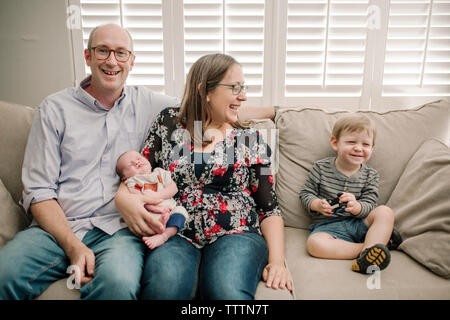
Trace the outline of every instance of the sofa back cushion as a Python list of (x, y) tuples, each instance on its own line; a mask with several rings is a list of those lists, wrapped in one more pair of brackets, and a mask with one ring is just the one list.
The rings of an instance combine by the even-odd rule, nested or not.
[[(279, 166), (276, 182), (276, 190), (286, 226), (301, 228), (307, 228), (310, 223), (310, 216), (300, 203), (299, 193), (305, 182), (306, 177), (314, 162), (322, 158), (334, 155), (329, 142), (332, 128), (337, 119), (349, 113), (349, 111), (330, 111), (314, 108), (297, 108), (293, 109), (282, 109), (274, 120), (279, 132)], [(436, 138), (446, 143), (450, 140), (449, 127), (450, 104), (444, 99), (412, 109), (399, 110), (384, 112), (360, 111), (373, 121), (377, 129), (377, 136), (373, 153), (368, 163), (379, 172), (380, 176), (378, 205), (385, 204), (389, 198), (409, 160), (422, 142), (430, 138)]]
[(0, 126), (1, 130), (0, 137), (0, 178), (16, 203), (20, 200), (23, 188), (21, 180), (21, 171), (25, 149), (29, 132), (34, 116), (34, 109), (21, 105), (0, 101)]

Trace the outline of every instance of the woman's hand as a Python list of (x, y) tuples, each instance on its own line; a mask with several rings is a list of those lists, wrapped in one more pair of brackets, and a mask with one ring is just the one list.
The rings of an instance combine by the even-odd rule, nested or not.
[(156, 199), (150, 196), (142, 194), (133, 194), (129, 192), (127, 187), (122, 182), (115, 197), (115, 204), (121, 215), (131, 232), (140, 237), (155, 234), (155, 229), (162, 233), (164, 230), (164, 226), (150, 214), (148, 212), (144, 207), (147, 204), (151, 204), (156, 205), (161, 203), (162, 199)]
[(269, 263), (264, 269), (262, 275), (263, 279), (266, 283), (266, 287), (275, 289), (275, 290), (279, 288), (282, 289), (288, 288), (287, 289), (292, 292), (292, 278), (290, 273), (285, 266), (284, 263)]

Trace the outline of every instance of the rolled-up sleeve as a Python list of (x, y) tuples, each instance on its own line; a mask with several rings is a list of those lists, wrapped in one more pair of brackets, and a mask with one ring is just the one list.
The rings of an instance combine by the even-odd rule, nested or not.
[(40, 202), (51, 199), (57, 198), (58, 181), (61, 161), (60, 150), (60, 141), (62, 130), (62, 123), (54, 107), (45, 99), (36, 111), (26, 146), (22, 171), (22, 180), (24, 187), (21, 203), (27, 213), (32, 203)]

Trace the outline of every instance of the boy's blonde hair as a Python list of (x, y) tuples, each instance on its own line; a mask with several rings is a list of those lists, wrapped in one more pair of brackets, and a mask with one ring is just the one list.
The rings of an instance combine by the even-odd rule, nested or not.
[(371, 134), (373, 139), (372, 144), (375, 145), (376, 129), (371, 120), (367, 117), (361, 114), (351, 114), (338, 119), (334, 125), (332, 132), (332, 134), (338, 142), (342, 134), (349, 132), (359, 132), (364, 130), (368, 130), (367, 131), (370, 137)]

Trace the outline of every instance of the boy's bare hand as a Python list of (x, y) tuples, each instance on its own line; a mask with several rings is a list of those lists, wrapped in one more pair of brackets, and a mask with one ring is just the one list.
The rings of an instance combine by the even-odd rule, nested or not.
[(316, 211), (326, 216), (331, 216), (333, 211), (332, 207), (328, 202), (326, 199), (316, 199), (312, 201), (311, 206), (310, 206), (312, 211)]
[(360, 203), (356, 199), (355, 195), (350, 193), (343, 193), (340, 198), (340, 203), (347, 202), (347, 205), (345, 211), (350, 213), (353, 215), (358, 215), (361, 211), (362, 207)]
[(347, 205), (345, 211), (350, 213), (353, 215), (357, 215), (361, 212), (362, 208), (362, 207), (359, 201), (355, 200), (354, 200), (347, 202)]
[(340, 196), (340, 200), (339, 202), (341, 203), (345, 202), (356, 201), (356, 198), (354, 194), (346, 192), (345, 192)]

